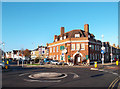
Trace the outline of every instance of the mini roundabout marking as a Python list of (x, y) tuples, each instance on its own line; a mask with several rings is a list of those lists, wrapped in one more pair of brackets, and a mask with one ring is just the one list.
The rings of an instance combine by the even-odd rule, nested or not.
[(29, 82), (60, 82), (64, 79), (69, 78), (72, 74), (72, 76), (71, 80), (72, 79), (80, 78), (78, 77), (80, 76), (75, 73), (70, 72), (68, 73), (64, 73), (50, 72), (39, 72), (35, 73), (27, 73), (19, 74), (19, 77), (23, 77), (22, 76), (24, 77), (23, 80)]

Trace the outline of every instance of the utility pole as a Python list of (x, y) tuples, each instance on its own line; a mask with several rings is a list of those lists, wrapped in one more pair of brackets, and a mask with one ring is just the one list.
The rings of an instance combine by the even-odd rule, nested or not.
[(103, 41), (104, 35), (102, 35), (102, 51), (103, 49), (102, 58), (102, 64), (104, 64), (104, 46)]

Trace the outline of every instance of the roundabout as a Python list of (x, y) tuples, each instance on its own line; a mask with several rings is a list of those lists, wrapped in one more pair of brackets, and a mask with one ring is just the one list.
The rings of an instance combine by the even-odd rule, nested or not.
[(67, 77), (67, 74), (66, 73), (62, 73), (50, 72), (46, 73), (48, 72), (43, 72), (45, 73), (38, 73), (29, 75), (28, 77), (34, 79), (61, 79)]
[(22, 80), (29, 82), (60, 82), (65, 79), (69, 79), (70, 75), (71, 76), (70, 80), (72, 80), (79, 77), (77, 74), (71, 72), (65, 73), (51, 72), (39, 72), (35, 73), (36, 72), (32, 73), (28, 73), (20, 74), (19, 77), (24, 77), (24, 79)]

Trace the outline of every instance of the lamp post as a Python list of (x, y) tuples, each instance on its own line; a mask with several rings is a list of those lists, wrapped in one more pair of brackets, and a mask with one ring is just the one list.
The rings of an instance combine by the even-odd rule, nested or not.
[[(104, 50), (104, 46), (103, 41), (104, 35), (102, 35), (102, 51), (103, 49)], [(102, 56), (102, 64), (104, 64), (104, 51), (103, 51)]]
[(19, 49), (18, 51), (18, 67), (19, 65)]
[(4, 51), (5, 51), (4, 46), (5, 48), (5, 44), (6, 43), (2, 42), (3, 48), (3, 60), (5, 58)]
[(113, 56), (112, 51), (112, 44), (111, 47), (111, 64), (112, 62), (112, 54)]

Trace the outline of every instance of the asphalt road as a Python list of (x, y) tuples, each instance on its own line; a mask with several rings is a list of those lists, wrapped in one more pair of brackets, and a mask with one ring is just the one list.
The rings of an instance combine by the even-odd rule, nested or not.
[[(99, 87), (107, 89), (111, 84), (117, 77), (117, 76), (113, 74), (108, 72), (100, 71), (90, 70), (90, 68), (46, 68), (42, 67), (26, 68), (16, 67), (14, 66), (10, 68), (13, 70), (8, 71), (4, 71), (3, 69), (2, 76), (2, 85), (3, 89), (12, 87), (10, 88), (12, 89), (17, 87), (22, 88), (31, 88), (35, 89), (42, 88), (59, 87), (66, 87), (71, 88), (76, 87), (80, 87), (84, 89), (85, 88), (92, 88), (90, 87), (97, 89)], [(32, 74), (38, 73), (42, 73), (44, 72), (49, 72), (66, 73), (67, 75), (67, 77), (60, 79), (48, 80), (47, 78), (46, 80), (32, 81), (28, 76)], [(115, 88), (117, 89), (118, 84), (115, 84)]]

